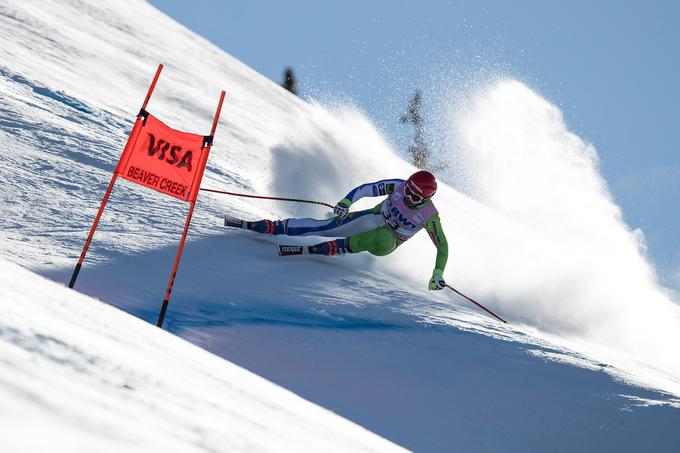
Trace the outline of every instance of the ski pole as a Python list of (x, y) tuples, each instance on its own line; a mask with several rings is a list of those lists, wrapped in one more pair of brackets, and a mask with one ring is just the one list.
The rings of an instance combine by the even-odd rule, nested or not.
[(204, 188), (200, 188), (200, 190), (210, 192), (228, 195), (240, 197), (263, 199), (276, 200), (283, 201), (298, 202), (322, 205), (332, 209), (335, 208), (331, 205), (323, 202), (311, 200), (298, 199), (279, 197), (262, 196), (230, 192)]
[(502, 322), (507, 324), (507, 321), (502, 318), (491, 311), (476, 301), (460, 292), (451, 286), (447, 284), (445, 284), (445, 286), (464, 298), (473, 303)]

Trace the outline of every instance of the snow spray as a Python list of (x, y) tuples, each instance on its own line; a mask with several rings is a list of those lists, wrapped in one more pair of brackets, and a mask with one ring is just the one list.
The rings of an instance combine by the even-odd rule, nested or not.
[[(455, 93), (448, 110), (451, 177), (459, 182), (459, 189), (496, 213), (495, 230), (479, 232), (493, 236), (493, 248), (481, 248), (482, 254), (458, 255), (454, 247), (451, 252), (454, 261), (476, 262), (477, 277), (468, 273), (467, 278), (477, 281), (477, 290), (495, 297), (501, 310), (534, 327), (586, 343), (596, 348), (603, 347), (624, 362), (629, 360), (663, 374), (680, 384), (680, 356), (676, 353), (680, 338), (680, 309), (658, 283), (653, 268), (645, 257), (644, 234), (627, 226), (598, 169), (598, 156), (595, 148), (567, 129), (560, 110), (522, 83), (515, 80), (498, 79), (469, 93)], [(452, 238), (452, 242), (462, 242), (467, 238)]]

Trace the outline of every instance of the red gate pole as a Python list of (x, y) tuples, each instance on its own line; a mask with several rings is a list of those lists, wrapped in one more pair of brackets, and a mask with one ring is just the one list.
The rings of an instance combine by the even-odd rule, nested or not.
[[(169, 281), (162, 306), (157, 323), (157, 327), (162, 328), (172, 289), (180, 261), (183, 249), (193, 213), (197, 197), (191, 202), (189, 211), (187, 215), (183, 232), (175, 259), (172, 272)], [(201, 166), (200, 173), (197, 178), (195, 194), (198, 194), (203, 175), (211, 147), (213, 138), (215, 133), (226, 91), (222, 91), (220, 97), (208, 142), (206, 154)]]
[(186, 219), (182, 236), (175, 259), (172, 271), (162, 306), (156, 326), (162, 328), (163, 323), (169, 302), (169, 300), (172, 289), (181, 257), (184, 245), (188, 231), (196, 202), (192, 202)]
[[(99, 209), (88, 236), (80, 256), (69, 283), (69, 288), (73, 288), (91, 242), (113, 187), (118, 176), (118, 166), (113, 174), (104, 197), (100, 205)], [(131, 133), (125, 146), (125, 150), (131, 143), (132, 137), (135, 136), (135, 132), (138, 128), (141, 120), (141, 111), (145, 110), (163, 67), (163, 65), (159, 64), (155, 75), (139, 114), (136, 120)]]

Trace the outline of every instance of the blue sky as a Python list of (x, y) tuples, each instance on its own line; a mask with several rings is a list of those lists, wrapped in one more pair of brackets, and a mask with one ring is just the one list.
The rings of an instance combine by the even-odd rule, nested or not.
[(285, 65), (294, 67), (303, 96), (350, 98), (367, 113), (397, 147), (405, 148), (411, 133), (397, 122), (415, 88), (423, 87), (426, 104), (433, 73), (457, 78), (466, 73), (488, 70), (499, 71), (523, 81), (562, 109), (569, 128), (597, 148), (601, 161), (601, 170), (630, 227), (640, 227), (646, 235), (649, 253), (664, 283), (680, 289), (680, 141), (678, 134), (680, 95), (679, 79), (680, 67), (680, 2), (534, 1), (351, 1), (222, 2), (214, 0), (151, 0), (155, 6), (269, 78), (280, 84)]

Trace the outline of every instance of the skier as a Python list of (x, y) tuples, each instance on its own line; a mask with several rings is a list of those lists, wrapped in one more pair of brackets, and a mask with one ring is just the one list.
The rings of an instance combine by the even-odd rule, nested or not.
[[(298, 236), (319, 236), (340, 238), (306, 247), (279, 245), (279, 255), (320, 254), (332, 256), (366, 251), (377, 256), (385, 256), (392, 252), (421, 229), (425, 228), (437, 249), (436, 263), (429, 284), (429, 290), (439, 290), (445, 287), (443, 273), (448, 255), (448, 244), (442, 228), (437, 210), (431, 200), (437, 189), (437, 183), (435, 177), (427, 171), (417, 171), (405, 181), (401, 179), (390, 179), (362, 185), (354, 189), (334, 207), (334, 214), (338, 217), (322, 220), (293, 218), (274, 221), (265, 219), (251, 222), (238, 219), (225, 215), (225, 226), (246, 229), (264, 234)], [(368, 196), (374, 197), (387, 195), (386, 199), (372, 209), (350, 212), (351, 203)]]

